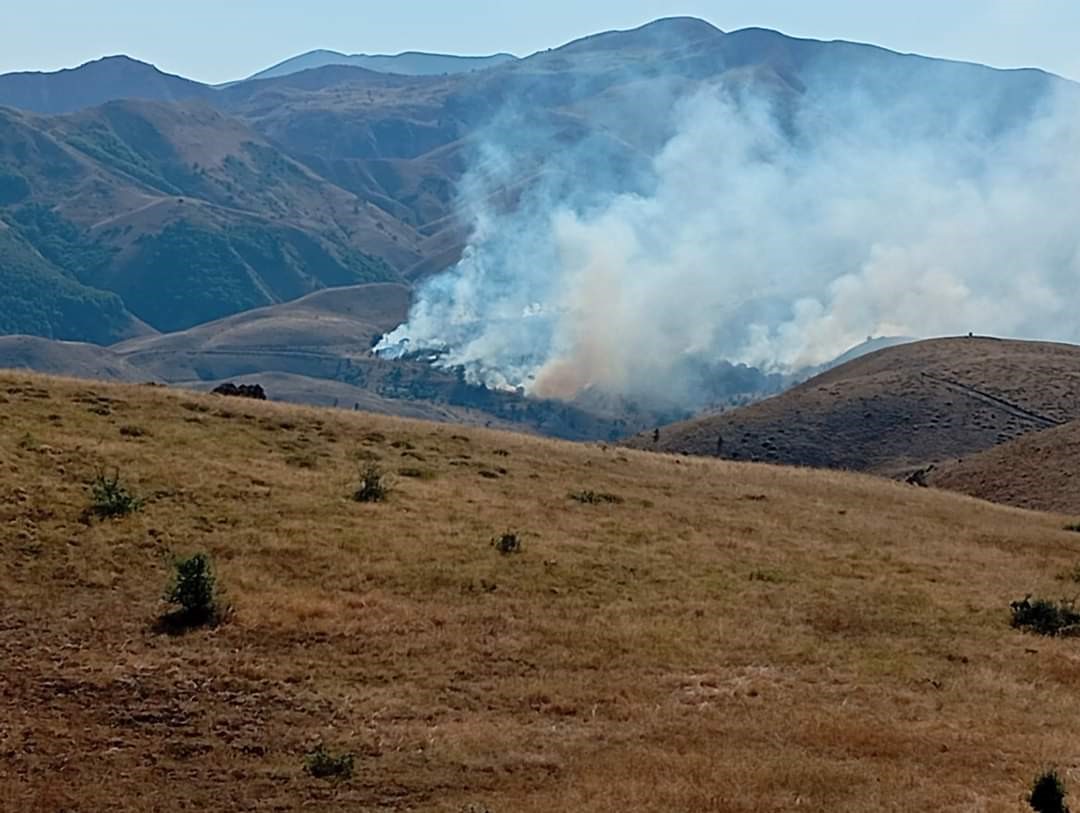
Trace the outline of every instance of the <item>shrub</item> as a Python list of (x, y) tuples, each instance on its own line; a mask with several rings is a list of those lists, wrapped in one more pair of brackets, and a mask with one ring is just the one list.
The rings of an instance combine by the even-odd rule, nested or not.
[(378, 465), (372, 462), (362, 467), (360, 474), (361, 478), (360, 485), (354, 494), (354, 499), (359, 502), (380, 502), (386, 499), (390, 489), (390, 485)]
[(91, 485), (91, 491), (92, 499), (90, 509), (91, 513), (101, 518), (109, 518), (125, 516), (138, 510), (142, 507), (143, 501), (131, 494), (120, 482), (118, 469), (110, 479), (103, 471), (97, 475)]
[(1064, 526), (1064, 530), (1072, 532), (1080, 532), (1080, 523), (1072, 523)]
[(520, 553), (522, 549), (522, 542), (521, 538), (518, 534), (511, 532), (506, 532), (492, 542), (496, 548), (501, 554), (506, 555)]
[(197, 626), (213, 622), (218, 619), (218, 607), (216, 581), (210, 557), (203, 553), (197, 553), (190, 557), (175, 560), (172, 580), (166, 592), (166, 601), (181, 607), (173, 618), (187, 626)]
[(1054, 769), (1043, 773), (1035, 779), (1028, 800), (1029, 805), (1038, 813), (1069, 813), (1069, 809), (1065, 802), (1066, 793), (1062, 782)]
[(352, 776), (354, 767), (354, 756), (350, 753), (344, 753), (336, 756), (326, 749), (324, 745), (320, 744), (305, 756), (304, 765), (305, 771), (310, 775), (316, 778), (324, 778), (347, 779)]
[(591, 490), (585, 490), (569, 494), (569, 498), (584, 504), (620, 504), (624, 502), (623, 498), (615, 494), (600, 492), (595, 492)]
[(1074, 602), (1070, 600), (1055, 602), (1044, 599), (1033, 599), (1029, 596), (1011, 603), (1012, 617), (1011, 623), (1014, 628), (1028, 630), (1041, 635), (1054, 636), (1074, 635), (1080, 632), (1080, 613), (1076, 612)]

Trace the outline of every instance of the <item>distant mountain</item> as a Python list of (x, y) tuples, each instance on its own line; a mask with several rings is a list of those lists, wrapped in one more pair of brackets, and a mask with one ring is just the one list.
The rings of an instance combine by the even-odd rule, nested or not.
[(122, 55), (106, 57), (74, 68), (51, 72), (25, 72), (0, 75), (0, 105), (49, 114), (66, 113), (118, 99), (141, 99), (170, 102), (197, 99), (207, 100), (213, 98), (215, 91), (210, 87), (194, 81), (162, 72), (152, 65)]
[(251, 76), (245, 81), (276, 78), (304, 71), (333, 65), (358, 67), (377, 72), (417, 76), (466, 73), (516, 61), (517, 57), (507, 53), (501, 53), (485, 56), (463, 56), (416, 52), (406, 52), (395, 55), (346, 54), (334, 51), (319, 49), (286, 60)]

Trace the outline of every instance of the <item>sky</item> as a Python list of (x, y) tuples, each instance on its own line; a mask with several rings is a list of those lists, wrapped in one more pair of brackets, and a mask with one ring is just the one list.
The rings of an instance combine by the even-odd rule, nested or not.
[(396, 53), (407, 49), (476, 55), (504, 51), (524, 55), (599, 31), (633, 27), (659, 17), (681, 15), (702, 17), (725, 31), (759, 25), (797, 36), (870, 42), (900, 51), (979, 62), (999, 67), (1040, 67), (1080, 81), (1080, 50), (1075, 43), (1080, 27), (1080, 2), (1072, 0), (754, 0), (546, 0), (542, 3), (505, 0), (402, 0), (395, 3), (346, 0), (185, 0), (181, 3), (144, 0), (32, 0), (5, 9), (0, 30), (0, 73), (21, 70), (55, 70), (121, 52), (166, 70), (211, 84), (242, 78), (299, 53), (322, 47), (349, 53)]

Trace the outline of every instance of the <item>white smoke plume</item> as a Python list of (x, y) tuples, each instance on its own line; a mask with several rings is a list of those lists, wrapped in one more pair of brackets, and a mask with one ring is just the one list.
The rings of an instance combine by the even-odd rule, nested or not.
[(728, 360), (784, 373), (825, 362), (872, 335), (927, 336), (974, 333), (1080, 341), (1075, 295), (1080, 291), (1080, 113), (1072, 91), (1049, 97), (1006, 127), (992, 121), (974, 94), (955, 108), (924, 115), (917, 98), (871, 102), (850, 91), (812, 89), (795, 103), (761, 92), (736, 92), (719, 82), (640, 115), (668, 116), (673, 133), (646, 163), (646, 171), (612, 194), (611, 177), (596, 178), (588, 149), (551, 150), (557, 182), (535, 180), (510, 213), (483, 204), (492, 187), (514, 175), (515, 138), (503, 127), (465, 189), (476, 211), (474, 235), (462, 261), (421, 288), (408, 322), (383, 339), (381, 351), (440, 349), (442, 365), (463, 365), (471, 378), (496, 386), (521, 386), (538, 396), (571, 398), (588, 389), (636, 398), (659, 395), (683, 405), (701, 405), (693, 366)]

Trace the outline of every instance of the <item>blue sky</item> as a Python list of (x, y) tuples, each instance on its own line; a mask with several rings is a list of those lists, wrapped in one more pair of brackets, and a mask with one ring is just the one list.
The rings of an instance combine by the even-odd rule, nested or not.
[(870, 42), (898, 50), (983, 62), (1000, 67), (1037, 66), (1080, 80), (1080, 2), (1076, 0), (710, 0), (545, 0), (541, 3), (487, 0), (379, 0), (185, 0), (179, 3), (154, 0), (29, 0), (4, 10), (0, 24), (0, 72), (66, 68), (106, 54), (124, 53), (155, 64), (165, 70), (211, 83), (240, 78), (288, 57), (315, 48), (374, 53), (422, 50), (456, 53), (486, 53), (503, 50), (523, 55), (601, 30), (632, 27), (657, 17), (683, 14), (705, 18), (726, 31), (757, 24), (801, 36)]

